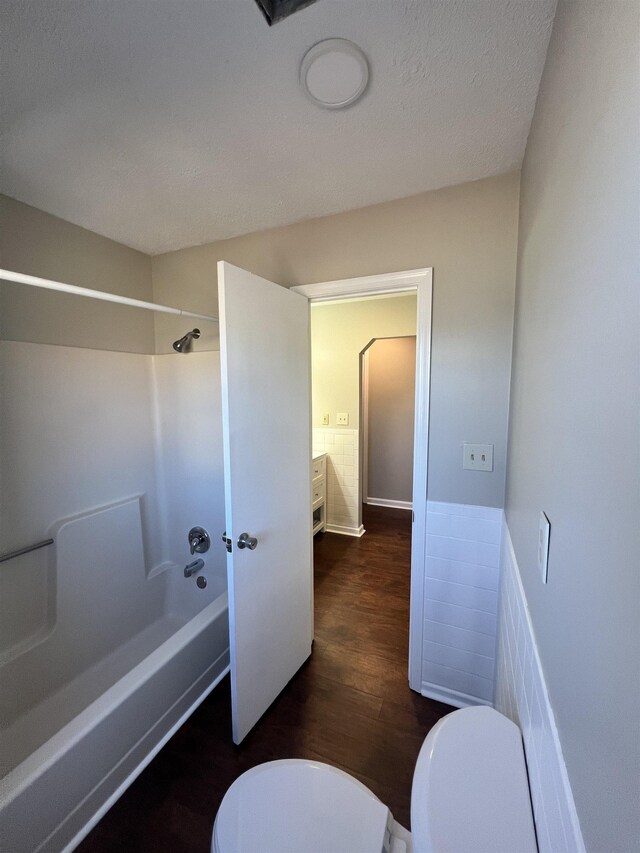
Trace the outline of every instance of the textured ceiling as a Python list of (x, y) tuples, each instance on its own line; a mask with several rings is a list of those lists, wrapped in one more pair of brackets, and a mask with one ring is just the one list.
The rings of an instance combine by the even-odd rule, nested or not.
[[(523, 155), (555, 10), (555, 0), (321, 0), (270, 29), (252, 0), (2, 0), (3, 51), (1, 192), (143, 251), (156, 253), (375, 203), (519, 168)], [(372, 75), (364, 100), (344, 111), (322, 111), (305, 98), (296, 81), (300, 59), (312, 44), (329, 36), (353, 39), (369, 57)]]

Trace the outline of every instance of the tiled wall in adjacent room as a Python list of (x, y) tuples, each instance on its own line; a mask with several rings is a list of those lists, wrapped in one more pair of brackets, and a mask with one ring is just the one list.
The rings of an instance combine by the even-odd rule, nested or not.
[(359, 523), (359, 431), (355, 429), (336, 429), (328, 428), (313, 428), (313, 450), (327, 452), (327, 475), (326, 514), (328, 531), (357, 536), (362, 535), (362, 527)]

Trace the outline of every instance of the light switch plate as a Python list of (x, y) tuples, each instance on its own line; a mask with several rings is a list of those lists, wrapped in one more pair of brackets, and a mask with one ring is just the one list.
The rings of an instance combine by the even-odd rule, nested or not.
[(491, 444), (471, 444), (463, 443), (463, 469), (470, 470), (489, 471), (493, 471), (493, 456), (494, 446)]
[(329, 413), (324, 413), (322, 416), (322, 425), (329, 425), (330, 421), (330, 418)]
[(543, 583), (547, 584), (548, 572), (549, 542), (550, 540), (550, 521), (544, 512), (541, 512), (539, 522), (538, 545), (538, 565)]
[(347, 426), (349, 422), (349, 418), (348, 413), (336, 413), (336, 425)]

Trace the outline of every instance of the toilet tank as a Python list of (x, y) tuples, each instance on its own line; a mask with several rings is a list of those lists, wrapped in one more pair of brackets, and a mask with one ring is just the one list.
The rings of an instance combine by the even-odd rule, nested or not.
[(411, 825), (414, 853), (533, 853), (537, 850), (523, 746), (519, 728), (506, 717), (489, 707), (472, 707), (453, 712), (440, 720), (429, 733), (420, 751), (414, 775), (411, 800)]

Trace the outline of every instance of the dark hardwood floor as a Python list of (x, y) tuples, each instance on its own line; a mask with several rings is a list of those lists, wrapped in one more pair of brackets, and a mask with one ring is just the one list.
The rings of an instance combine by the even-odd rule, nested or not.
[(237, 776), (257, 763), (291, 756), (325, 761), (346, 770), (367, 785), (391, 810), (397, 820), (409, 828), (410, 789), (415, 760), (426, 733), (439, 718), (453, 709), (423, 698), (409, 689), (407, 679), (410, 536), (410, 513), (400, 510), (364, 507), (365, 535), (360, 539), (321, 533), (315, 540), (315, 640), (313, 654), (239, 748), (231, 741), (229, 679), (225, 679), (181, 728), (78, 848), (83, 853), (106, 851), (201, 853), (209, 852), (213, 820), (224, 793)]

